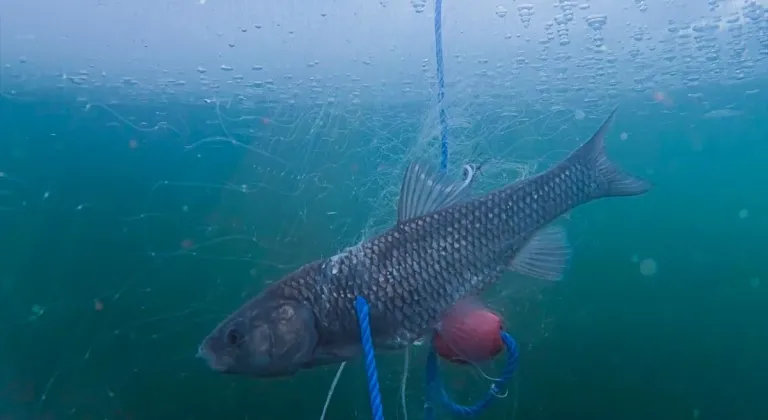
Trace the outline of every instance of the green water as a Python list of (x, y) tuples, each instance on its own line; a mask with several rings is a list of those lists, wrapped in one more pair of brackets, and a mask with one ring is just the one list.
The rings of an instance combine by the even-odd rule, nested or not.
[[(0, 315), (0, 419), (318, 419), (335, 367), (303, 372), (289, 379), (263, 380), (217, 375), (194, 357), (199, 341), (225, 316), (272, 281), (301, 264), (331, 254), (361, 238), (374, 214), (386, 222), (394, 217), (394, 201), (377, 199), (395, 184), (405, 153), (419, 129), (423, 109), (418, 106), (327, 112), (311, 106), (266, 105), (245, 110), (227, 109), (229, 119), (220, 119), (211, 106), (153, 105), (110, 105), (109, 109), (42, 95), (34, 100), (0, 99)], [(768, 387), (768, 286), (758, 281), (768, 276), (764, 242), (768, 228), (768, 202), (763, 187), (768, 130), (765, 106), (756, 99), (744, 106), (752, 111), (735, 117), (708, 119), (694, 104), (666, 107), (643, 98), (625, 99), (609, 140), (609, 155), (633, 172), (644, 174), (656, 187), (644, 197), (600, 201), (580, 208), (563, 221), (574, 243), (574, 260), (565, 282), (501, 296), (498, 288), (484, 297), (503, 313), (508, 330), (521, 344), (520, 368), (508, 397), (494, 404), (481, 418), (627, 420), (768, 419), (763, 393)], [(571, 119), (552, 130), (540, 117), (545, 111), (525, 110), (534, 123), (488, 135), (486, 152), (507, 150), (506, 141), (547, 132), (547, 141), (522, 145), (517, 155), (541, 156), (554, 149), (567, 152), (592, 133), (608, 110), (581, 121)], [(330, 407), (329, 419), (370, 418), (361, 360), (349, 364)], [(379, 356), (386, 417), (402, 419), (398, 397), (403, 355), (387, 354)], [(489, 385), (470, 370), (447, 367), (447, 387), (463, 403), (479, 397)], [(415, 349), (407, 391), (409, 419), (422, 418), (424, 346)], [(479, 111), (473, 129), (479, 137), (502, 117)], [(197, 143), (204, 138), (230, 135), (253, 149), (216, 141)], [(642, 275), (639, 263), (650, 257), (658, 264), (655, 275)], [(487, 187), (501, 185), (504, 174), (490, 170)], [(708, 94), (721, 96), (724, 103), (737, 94), (725, 89)], [(467, 157), (455, 152), (453, 164)], [(259, 118), (235, 120), (245, 114)]]

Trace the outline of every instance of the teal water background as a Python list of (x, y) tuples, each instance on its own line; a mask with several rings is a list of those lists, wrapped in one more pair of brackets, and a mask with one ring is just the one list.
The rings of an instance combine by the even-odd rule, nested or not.
[[(211, 105), (127, 104), (102, 107), (42, 93), (35, 98), (0, 98), (0, 351), (0, 419), (213, 419), (318, 418), (335, 368), (329, 367), (278, 380), (258, 380), (217, 375), (193, 357), (198, 343), (222, 318), (269, 283), (302, 263), (332, 254), (360, 239), (373, 213), (394, 217), (394, 202), (383, 203), (377, 197), (396, 184), (406, 151), (419, 130), (424, 107), (410, 104), (327, 112), (312, 105), (265, 104), (244, 109), (231, 106), (222, 120)], [(721, 104), (738, 103), (741, 114), (723, 118), (704, 118), (707, 109), (693, 100), (664, 106), (645, 96), (625, 97), (608, 142), (608, 154), (623, 166), (650, 179), (656, 186), (648, 196), (600, 201), (574, 211), (564, 223), (575, 245), (574, 261), (565, 281), (526, 293), (505, 295), (494, 289), (485, 297), (504, 314), (509, 331), (521, 341), (521, 366), (509, 397), (496, 404), (481, 418), (630, 420), (727, 419), (768, 419), (763, 393), (768, 386), (768, 290), (759, 280), (768, 276), (764, 242), (768, 228), (768, 203), (763, 192), (767, 131), (764, 95), (743, 96), (746, 88), (729, 86), (705, 92)], [(345, 372), (328, 413), (332, 419), (369, 418), (362, 362), (354, 360)], [(583, 120), (569, 119), (546, 141), (524, 143), (515, 154), (541, 156), (555, 149), (566, 152), (590, 135), (607, 113), (607, 105)], [(507, 142), (546, 131), (552, 112), (519, 105), (531, 122), (480, 139), (491, 150), (507, 150)], [(401, 354), (380, 355), (386, 417), (403, 419), (397, 396), (402, 366)], [(408, 390), (409, 418), (421, 418), (425, 348), (415, 349)], [(488, 385), (468, 370), (449, 367), (448, 386), (464, 402), (483, 393)], [(481, 135), (487, 126), (505, 124), (491, 103), (481, 114), (467, 116)], [(659, 268), (653, 276), (641, 275), (638, 260), (653, 258)], [(252, 149), (223, 141), (197, 142), (227, 133)], [(501, 185), (501, 178), (492, 178), (486, 187)], [(455, 155), (453, 165), (472, 156)], [(670, 97), (685, 98), (685, 92), (669, 92)]]

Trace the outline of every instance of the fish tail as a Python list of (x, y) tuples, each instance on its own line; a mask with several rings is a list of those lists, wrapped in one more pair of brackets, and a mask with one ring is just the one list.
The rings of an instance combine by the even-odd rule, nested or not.
[(627, 173), (617, 165), (610, 161), (604, 151), (604, 139), (615, 117), (616, 107), (614, 109), (592, 138), (575, 151), (569, 159), (572, 163), (580, 165), (587, 165), (591, 170), (596, 172), (597, 185), (593, 193), (593, 198), (617, 196), (630, 196), (639, 195), (649, 191), (652, 185), (647, 181)]

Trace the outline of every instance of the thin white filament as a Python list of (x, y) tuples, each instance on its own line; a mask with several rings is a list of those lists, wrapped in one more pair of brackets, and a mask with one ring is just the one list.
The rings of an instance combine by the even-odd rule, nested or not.
[(409, 368), (410, 350), (410, 346), (405, 348), (404, 366), (400, 390), (401, 404), (404, 416), (404, 420), (408, 420), (408, 414), (406, 400), (406, 391), (408, 372)]
[(326, 415), (327, 410), (331, 399), (336, 387), (345, 366), (347, 362), (342, 362), (338, 369), (334, 378), (331, 384), (323, 409), (320, 420), (324, 420)]

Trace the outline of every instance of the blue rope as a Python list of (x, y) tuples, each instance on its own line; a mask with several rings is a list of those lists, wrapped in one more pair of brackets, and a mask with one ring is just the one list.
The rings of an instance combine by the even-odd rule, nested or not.
[(448, 131), (447, 118), (443, 103), (445, 94), (444, 68), (443, 59), (442, 32), (442, 0), (435, 0), (435, 8), (434, 27), (436, 55), (437, 78), (438, 88), (438, 102), (439, 118), (441, 133), (441, 154), (440, 167), (444, 172), (447, 168), (448, 160)]
[[(482, 400), (471, 406), (463, 406), (452, 401), (439, 380), (437, 357), (433, 347), (429, 352), (426, 369), (427, 374), (426, 389), (425, 420), (432, 420), (434, 412), (431, 401), (431, 397), (434, 392), (439, 392), (441, 401), (449, 410), (458, 415), (469, 416), (477, 415), (491, 403), (493, 399), (501, 394), (516, 368), (518, 356), (517, 345), (512, 337), (505, 332), (501, 332), (501, 338), (507, 348), (507, 363), (501, 377), (493, 382), (490, 390)], [(368, 305), (364, 298), (358, 296), (355, 300), (355, 304), (361, 336), (361, 340), (368, 382), (369, 394), (373, 420), (383, 420), (383, 411), (373, 344), (371, 336)], [(438, 102), (439, 120), (441, 132), (440, 155), (440, 170), (447, 171), (448, 157), (448, 130), (447, 117), (444, 106), (445, 88), (444, 67), (442, 37), (442, 0), (435, 0), (434, 34), (435, 38), (437, 80), (438, 88)]]
[(433, 346), (429, 353), (426, 366), (427, 386), (427, 395), (425, 407), (425, 420), (433, 420), (432, 396), (438, 392), (442, 404), (454, 414), (469, 417), (475, 416), (487, 408), (494, 399), (499, 397), (506, 393), (506, 384), (512, 377), (516, 369), (519, 355), (517, 345), (514, 339), (508, 333), (501, 331), (501, 338), (506, 348), (507, 359), (506, 364), (500, 378), (494, 380), (488, 393), (478, 402), (472, 405), (468, 406), (461, 405), (451, 400), (444, 387), (439, 381), (439, 377), (437, 356)]
[(376, 363), (374, 355), (374, 348), (371, 335), (369, 316), (369, 308), (364, 298), (358, 296), (355, 301), (355, 305), (358, 317), (358, 322), (361, 334), (361, 340), (368, 382), (369, 394), (373, 420), (383, 420), (383, 407), (381, 402), (381, 398)]

